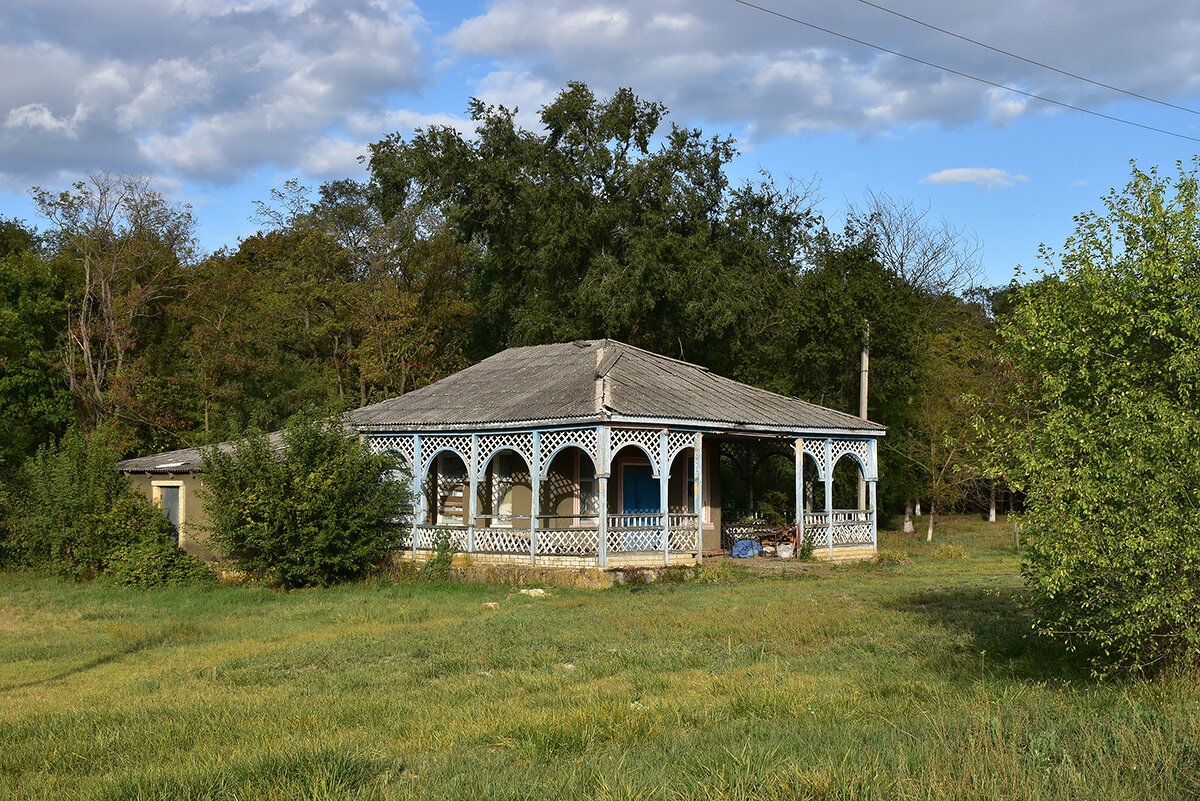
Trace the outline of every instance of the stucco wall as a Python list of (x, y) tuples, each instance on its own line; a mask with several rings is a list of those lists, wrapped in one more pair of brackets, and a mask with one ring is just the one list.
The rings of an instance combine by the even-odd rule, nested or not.
[(153, 487), (156, 483), (167, 485), (177, 484), (182, 487), (181, 497), (180, 546), (185, 551), (205, 560), (211, 561), (218, 558), (218, 554), (208, 546), (208, 533), (204, 530), (208, 523), (208, 518), (202, 497), (198, 493), (203, 485), (200, 475), (191, 473), (177, 474), (148, 474), (143, 473), (129, 475), (132, 486), (153, 503), (154, 499)]

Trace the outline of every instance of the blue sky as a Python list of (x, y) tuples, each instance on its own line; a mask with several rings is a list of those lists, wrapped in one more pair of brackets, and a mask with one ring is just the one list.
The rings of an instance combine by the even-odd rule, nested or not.
[[(7, 0), (0, 13), (0, 214), (39, 223), (28, 196), (29, 186), (62, 187), (96, 169), (150, 174), (172, 199), (192, 205), (203, 250), (231, 245), (254, 231), (252, 203), (292, 176), (313, 187), (332, 178), (364, 176), (356, 158), (369, 142), (422, 125), (450, 123), (468, 131), (463, 115), (470, 96), (519, 108), (526, 123), (569, 80), (583, 80), (602, 96), (623, 85), (667, 105), (675, 123), (737, 137), (742, 152), (732, 172), (747, 179), (764, 169), (779, 179), (817, 180), (821, 212), (834, 221), (869, 190), (906, 199), (980, 239), (985, 284), (1007, 283), (1016, 265), (1037, 266), (1039, 244), (1061, 247), (1078, 213), (1097, 208), (1108, 189), (1126, 183), (1131, 158), (1144, 167), (1191, 161), (1200, 144), (1056, 108), (856, 45), (727, 0), (495, 0), (491, 2), (400, 2), (376, 0)], [(1002, 4), (891, 0), (881, 6), (1092, 79), (1191, 108), (1200, 108), (1200, 2), (1176, 0), (1016, 0)], [(855, 1), (759, 0), (759, 5), (917, 57), (1041, 95), (1200, 139), (1200, 115), (1137, 100), (964, 43)]]

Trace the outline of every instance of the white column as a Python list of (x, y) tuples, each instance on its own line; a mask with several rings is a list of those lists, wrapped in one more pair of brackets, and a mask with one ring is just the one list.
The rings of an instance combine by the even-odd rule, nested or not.
[(803, 479), (803, 455), (804, 441), (802, 437), (797, 437), (794, 443), (795, 474), (794, 479), (796, 516), (795, 521), (795, 538), (793, 554), (798, 554), (805, 535), (804, 526)]
[(661, 524), (662, 528), (661, 537), (661, 543), (664, 559), (664, 566), (669, 565), (669, 523), (668, 494), (669, 472), (668, 433), (665, 429), (660, 431), (659, 438), (659, 471)]
[(878, 440), (873, 438), (868, 441), (868, 453), (869, 497), (871, 514), (872, 534), (872, 544), (873, 552), (877, 552), (878, 511), (877, 504), (877, 488), (879, 472), (878, 459)]
[(597, 561), (599, 569), (605, 569), (607, 565), (608, 498), (608, 481), (610, 468), (608, 452), (607, 429), (602, 425), (597, 427), (596, 474), (598, 485), (598, 518), (598, 545)]
[(475, 530), (477, 513), (479, 445), (479, 434), (473, 434), (471, 439), (470, 454), (470, 462), (468, 466), (469, 486), (469, 495), (466, 512), (468, 516), (467, 522), (467, 540), (466, 547), (467, 553), (474, 553)]
[(530, 533), (530, 549), (531, 565), (536, 565), (536, 549), (538, 518), (540, 514), (541, 458), (541, 431), (534, 431), (532, 435), (532, 462), (530, 466), (531, 476), (531, 500)]
[(704, 480), (704, 467), (703, 436), (701, 432), (696, 432), (693, 450), (693, 479), (694, 509), (697, 521), (696, 528), (696, 563), (702, 562), (703, 552)]
[(824, 461), (825, 481), (825, 503), (827, 518), (828, 546), (829, 558), (832, 563), (834, 556), (834, 532), (833, 509), (833, 475), (832, 452), (832, 440), (827, 438), (825, 442)]
[(424, 522), (426, 505), (424, 489), (425, 469), (422, 456), (422, 437), (419, 433), (413, 437), (414, 447), (414, 470), (413, 481), (415, 498), (413, 523), (410, 538), (410, 549), (414, 563), (416, 556), (418, 531), (417, 527)]

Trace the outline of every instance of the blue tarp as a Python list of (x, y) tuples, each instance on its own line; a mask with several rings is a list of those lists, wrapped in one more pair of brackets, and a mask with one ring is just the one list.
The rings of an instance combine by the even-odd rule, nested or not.
[(734, 558), (749, 558), (761, 555), (763, 551), (762, 547), (758, 542), (751, 540), (738, 540), (731, 550), (730, 556)]

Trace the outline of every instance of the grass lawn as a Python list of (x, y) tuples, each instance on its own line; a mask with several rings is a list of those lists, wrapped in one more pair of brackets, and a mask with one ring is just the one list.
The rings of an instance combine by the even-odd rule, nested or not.
[(401, 583), (285, 593), (250, 587), (142, 592), (0, 573), (0, 798), (108, 799), (659, 798), (802, 799), (806, 798), (1193, 799), (1200, 796), (1200, 681), (1094, 681), (1081, 660), (1027, 635), (1030, 621), (1017, 605), (1021, 584), (1009, 526), (963, 519), (945, 526), (938, 540), (959, 548), (930, 549), (919, 538), (884, 533), (880, 544), (912, 553), (912, 564), (846, 566), (761, 564), (712, 567), (705, 581), (596, 591), (553, 588), (540, 600), (501, 586)]

